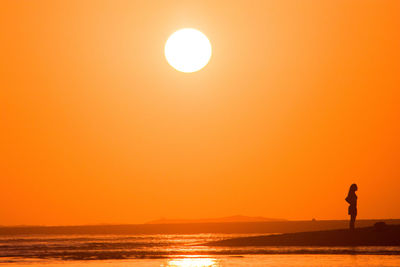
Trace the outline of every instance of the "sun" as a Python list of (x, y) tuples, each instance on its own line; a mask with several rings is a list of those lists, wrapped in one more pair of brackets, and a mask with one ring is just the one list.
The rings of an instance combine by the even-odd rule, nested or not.
[(201, 32), (195, 29), (191, 28), (184, 28), (173, 33), (168, 39), (165, 45), (165, 56), (168, 62), (172, 67), (181, 72), (190, 73), (198, 71), (207, 65), (211, 57), (212, 51), (211, 43), (207, 37)]

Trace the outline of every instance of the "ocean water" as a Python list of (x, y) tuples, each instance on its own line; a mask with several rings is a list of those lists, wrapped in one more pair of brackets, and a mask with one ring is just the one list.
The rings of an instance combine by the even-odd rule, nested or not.
[(4, 236), (0, 237), (0, 266), (59, 266), (63, 265), (72, 266), (180, 266), (190, 267), (229, 266), (330, 266), (334, 267), (345, 266), (375, 266), (379, 267), (400, 266), (400, 247), (247, 247), (208, 247), (203, 243), (229, 238), (248, 236), (243, 234), (217, 234), (169, 235), (162, 234), (158, 235), (50, 235)]

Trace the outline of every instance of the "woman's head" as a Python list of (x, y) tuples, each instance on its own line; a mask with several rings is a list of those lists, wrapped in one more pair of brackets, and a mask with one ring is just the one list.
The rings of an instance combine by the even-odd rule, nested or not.
[(358, 188), (356, 184), (352, 184), (350, 187), (349, 192), (354, 192), (358, 190)]

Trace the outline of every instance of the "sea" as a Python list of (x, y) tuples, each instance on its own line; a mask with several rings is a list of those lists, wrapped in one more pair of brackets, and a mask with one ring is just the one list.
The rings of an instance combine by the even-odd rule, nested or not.
[(400, 267), (400, 247), (270, 247), (209, 247), (205, 243), (230, 238), (250, 236), (259, 234), (224, 234), (212, 233), (210, 234), (152, 234), (116, 235), (112, 234), (102, 235), (85, 235), (81, 234), (73, 235), (46, 235), (42, 234), (26, 235), (10, 235), (0, 236), (0, 266), (39, 266), (56, 267), (67, 266), (79, 267), (134, 266), (142, 267), (153, 266), (199, 267), (234, 266), (320, 266), (337, 267), (347, 266), (380, 267)]

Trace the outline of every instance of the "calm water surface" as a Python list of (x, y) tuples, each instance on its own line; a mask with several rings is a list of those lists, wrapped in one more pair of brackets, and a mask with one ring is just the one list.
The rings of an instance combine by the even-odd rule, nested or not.
[(228, 234), (198, 234), (194, 235), (132, 235), (128, 236), (114, 235), (107, 235), (101, 236), (97, 235), (39, 236), (35, 235), (27, 236), (8, 236), (0, 237), (0, 266), (72, 266), (76, 267), (83, 266), (103, 267), (108, 266), (159, 266), (198, 267), (237, 266), (330, 266), (334, 267), (345, 266), (369, 266), (378, 267), (400, 266), (400, 247), (233, 247), (218, 248), (201, 245), (206, 242), (249, 235)]

